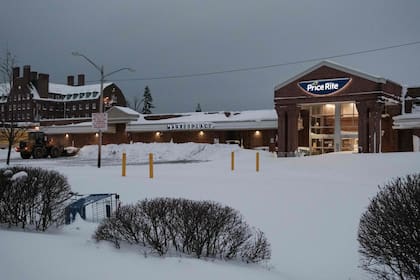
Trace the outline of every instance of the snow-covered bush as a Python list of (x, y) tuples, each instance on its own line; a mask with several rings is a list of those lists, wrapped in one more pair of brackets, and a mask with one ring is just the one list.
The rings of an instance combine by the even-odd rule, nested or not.
[(361, 217), (358, 234), (358, 239), (360, 246), (360, 251), (362, 258), (362, 267), (379, 279), (420, 279), (420, 174), (410, 175), (404, 178), (398, 178), (385, 185), (376, 196), (372, 200), (367, 210)]
[(17, 226), (24, 228), (28, 226), (37, 230), (44, 231), (52, 224), (63, 224), (63, 215), (66, 202), (71, 196), (71, 190), (66, 178), (57, 172), (39, 168), (25, 167), (11, 167), (13, 168), (0, 169), (0, 223)]
[(140, 245), (145, 249), (150, 249), (160, 255), (165, 255), (169, 251), (174, 251), (197, 257), (228, 259), (235, 259), (247, 262), (258, 262), (269, 259), (271, 255), (270, 244), (262, 232), (249, 227), (238, 211), (215, 202), (205, 201), (195, 201), (185, 199), (159, 198), (151, 200), (143, 200), (134, 205), (122, 206), (115, 216), (101, 223), (95, 233), (96, 241), (105, 240), (113, 242), (118, 249), (120, 242)]

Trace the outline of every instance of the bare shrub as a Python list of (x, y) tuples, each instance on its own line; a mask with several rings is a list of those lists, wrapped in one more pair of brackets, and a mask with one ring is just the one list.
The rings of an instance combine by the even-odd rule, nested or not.
[(420, 174), (410, 175), (404, 178), (398, 178), (385, 185), (372, 200), (367, 210), (361, 217), (358, 234), (358, 239), (360, 246), (359, 251), (362, 257), (362, 267), (379, 279), (420, 279)]
[(24, 228), (29, 225), (37, 230), (44, 231), (53, 224), (60, 225), (64, 223), (64, 209), (66, 205), (66, 201), (71, 197), (71, 190), (66, 178), (57, 172), (38, 168), (24, 167), (14, 167), (0, 170), (0, 223), (6, 223), (10, 226), (20, 226)]
[(244, 221), (241, 215), (235, 210), (215, 202), (205, 201), (195, 201), (184, 199), (158, 198), (151, 200), (143, 200), (132, 206), (123, 206), (113, 219), (103, 221), (98, 228), (94, 236), (96, 240), (107, 240), (113, 242), (117, 248), (122, 240), (131, 244), (138, 244), (143, 247), (150, 248), (159, 255), (165, 255), (170, 249), (200, 258), (204, 257), (226, 259), (236, 259), (255, 263), (269, 259), (271, 254), (270, 245), (262, 232), (252, 230)]

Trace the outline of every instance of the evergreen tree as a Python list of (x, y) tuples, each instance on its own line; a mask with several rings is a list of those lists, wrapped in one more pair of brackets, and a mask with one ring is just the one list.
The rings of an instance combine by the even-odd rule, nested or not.
[(195, 111), (196, 112), (202, 112), (202, 110), (200, 104), (201, 103), (198, 103), (196, 108)]
[(144, 90), (143, 100), (143, 108), (141, 112), (143, 114), (150, 114), (152, 113), (151, 109), (156, 107), (152, 104), (153, 100), (152, 96), (150, 92), (150, 90), (148, 86), (146, 86)]

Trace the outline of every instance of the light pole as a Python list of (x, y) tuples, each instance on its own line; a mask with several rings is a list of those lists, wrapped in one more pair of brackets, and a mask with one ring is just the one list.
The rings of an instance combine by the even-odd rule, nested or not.
[[(103, 100), (103, 88), (105, 80), (105, 78), (110, 76), (118, 72), (125, 70), (132, 72), (136, 71), (132, 69), (127, 67), (121, 68), (106, 74), (104, 72), (104, 67), (103, 65), (99, 66), (86, 56), (85, 55), (78, 52), (72, 52), (72, 55), (76, 56), (80, 56), (86, 60), (97, 69), (100, 73), (100, 96), (99, 113), (103, 115), (103, 105), (104, 107)], [(101, 157), (102, 135), (102, 129), (99, 129), (98, 134), (98, 158), (97, 167), (100, 168), (101, 166)]]

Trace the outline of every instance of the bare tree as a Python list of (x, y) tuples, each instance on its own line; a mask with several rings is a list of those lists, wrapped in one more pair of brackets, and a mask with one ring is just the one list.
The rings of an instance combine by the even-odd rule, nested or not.
[(367, 210), (361, 217), (358, 234), (358, 239), (360, 246), (359, 251), (362, 257), (362, 268), (371, 273), (378, 279), (398, 279), (403, 280), (410, 279), (420, 279), (420, 174), (416, 174), (394, 180), (381, 189), (377, 196), (373, 198)]
[(135, 96), (132, 101), (128, 101), (128, 107), (129, 107), (137, 112), (139, 112), (139, 114), (142, 110), (141, 103), (142, 105), (143, 101), (139, 96)]
[[(23, 128), (19, 128), (16, 124), (14, 114), (14, 110), (9, 111), (9, 115), (8, 119), (2, 119), (2, 126), (0, 129), (0, 136), (5, 139), (8, 145), (8, 151), (6, 163), (8, 165), (10, 164), (10, 160), (11, 152), (13, 145), (24, 135), (25, 131)], [(0, 59), (0, 73), (2, 77), (3, 81), (2, 85), (2, 91), (8, 95), (8, 101), (10, 101), (11, 92), (13, 87), (13, 68), (16, 62), (16, 57), (7, 49), (5, 52), (5, 57)]]

